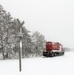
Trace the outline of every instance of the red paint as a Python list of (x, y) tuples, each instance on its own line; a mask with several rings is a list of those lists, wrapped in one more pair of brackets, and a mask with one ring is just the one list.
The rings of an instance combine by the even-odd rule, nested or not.
[(47, 51), (52, 50), (52, 42), (46, 42), (46, 49)]
[(46, 42), (46, 50), (49, 51), (55, 50), (59, 50), (61, 44), (58, 42)]

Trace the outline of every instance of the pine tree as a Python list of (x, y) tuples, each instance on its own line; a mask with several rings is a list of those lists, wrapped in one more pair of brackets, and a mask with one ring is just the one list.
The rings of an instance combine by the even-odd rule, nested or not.
[(9, 47), (6, 45), (8, 45), (7, 41), (8, 37), (7, 34), (8, 36), (8, 29), (10, 25), (10, 23), (12, 19), (11, 15), (5, 11), (1, 5), (0, 6), (0, 35), (1, 43), (0, 41), (2, 56), (3, 54), (3, 58), (4, 60), (4, 55), (7, 53), (4, 53), (8, 51), (7, 50), (6, 48)]
[(38, 55), (42, 55), (42, 52), (45, 45), (46, 40), (45, 39), (43, 35), (36, 31), (37, 32), (33, 33), (32, 38), (32, 42), (34, 43), (33, 48), (34, 52), (33, 50), (34, 54)]
[[(10, 14), (11, 13), (8, 13), (4, 10), (2, 6), (0, 4), (0, 50), (2, 53), (2, 54), (4, 60), (7, 56), (7, 58), (11, 58), (16, 55), (15, 51), (16, 53), (16, 48), (15, 50), (17, 42), (19, 43), (20, 39), (19, 40), (18, 34), (20, 33), (19, 29), (20, 31), (20, 26), (21, 28), (24, 23), (24, 21), (21, 23), (19, 19), (13, 19)], [(19, 45), (18, 46), (19, 48)]]
[(23, 57), (28, 57), (32, 52), (32, 42), (31, 37), (29, 33), (31, 31), (28, 31), (24, 26), (23, 28), (23, 40), (22, 38), (23, 43), (23, 47), (22, 54), (23, 52)]

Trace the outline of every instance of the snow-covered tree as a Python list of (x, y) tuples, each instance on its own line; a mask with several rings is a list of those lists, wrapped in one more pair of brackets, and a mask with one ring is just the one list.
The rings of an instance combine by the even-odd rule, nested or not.
[(43, 35), (36, 31), (37, 32), (33, 33), (32, 38), (32, 42), (34, 43), (33, 48), (33, 52), (37, 55), (41, 55), (44, 47), (45, 45), (46, 40), (45, 39)]
[(23, 41), (22, 45), (23, 43), (23, 47), (22, 54), (24, 58), (25, 56), (28, 57), (32, 52), (32, 42), (29, 32), (31, 31), (28, 31), (24, 26), (23, 28), (23, 36), (22, 43)]
[(23, 57), (31, 55), (35, 53), (37, 55), (41, 55), (41, 53), (44, 47), (45, 39), (43, 35), (38, 32), (35, 32), (31, 37), (29, 33), (31, 31), (28, 31), (24, 26), (23, 28), (24, 21), (22, 22), (18, 19), (13, 19), (11, 16), (11, 14), (6, 12), (0, 4), (0, 52), (2, 52), (3, 59), (7, 58), (5, 57), (10, 58), (18, 58), (18, 56), (19, 52), (18, 54), (20, 47), (20, 36), (19, 38), (20, 29), (21, 27), (23, 35), (22, 38), (22, 55)]
[(1, 5), (0, 6), (0, 50), (2, 51), (3, 59), (4, 59), (5, 52), (7, 52), (8, 42), (7, 44), (8, 38), (8, 32), (9, 26), (12, 24), (10, 24), (12, 19), (11, 15), (5, 11)]
[[(0, 50), (2, 53), (3, 59), (5, 59), (7, 55), (7, 58), (13, 58), (11, 57), (15, 56), (16, 49), (15, 49), (17, 44), (18, 44), (20, 39), (19, 39), (18, 35), (20, 32), (20, 26), (21, 28), (24, 23), (24, 21), (22, 22), (21, 23), (19, 19), (13, 19), (10, 14), (11, 13), (8, 13), (4, 10), (2, 6), (0, 4)], [(18, 46), (19, 48), (19, 45)]]

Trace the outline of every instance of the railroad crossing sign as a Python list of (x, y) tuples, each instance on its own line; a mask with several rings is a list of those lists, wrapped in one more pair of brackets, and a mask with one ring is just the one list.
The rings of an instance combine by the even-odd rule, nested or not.
[(22, 67), (21, 65), (22, 53), (22, 38), (23, 36), (22, 29), (24, 22), (25, 21), (21, 22), (19, 21), (21, 20), (17, 19), (18, 23), (19, 25), (20, 23), (20, 34), (19, 32), (18, 36), (20, 39), (20, 43), (19, 56), (19, 70), (21, 73), (22, 68), (21, 70)]

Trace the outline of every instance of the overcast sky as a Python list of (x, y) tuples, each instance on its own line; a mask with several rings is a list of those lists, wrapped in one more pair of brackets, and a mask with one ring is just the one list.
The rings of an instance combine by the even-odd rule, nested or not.
[(57, 41), (61, 42), (64, 46), (72, 48), (74, 48), (74, 0), (0, 0), (0, 4), (4, 7), (5, 10), (11, 13), (12, 17), (17, 18), (19, 18), (22, 22), (24, 19), (25, 23), (24, 26), (26, 26), (26, 28), (32, 32), (37, 31), (38, 31), (44, 35), (46, 40), (53, 41)]

